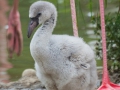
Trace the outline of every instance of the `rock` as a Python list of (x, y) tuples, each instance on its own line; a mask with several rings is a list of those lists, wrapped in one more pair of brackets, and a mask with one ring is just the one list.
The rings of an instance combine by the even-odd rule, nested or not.
[(36, 76), (36, 73), (34, 69), (27, 69), (23, 71), (22, 76), (23, 77), (32, 77)]

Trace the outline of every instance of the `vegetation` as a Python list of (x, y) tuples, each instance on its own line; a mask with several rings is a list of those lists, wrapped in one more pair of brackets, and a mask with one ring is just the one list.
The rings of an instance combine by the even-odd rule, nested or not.
[[(107, 57), (110, 62), (111, 60), (111, 63), (109, 63), (109, 68), (110, 72), (115, 72), (120, 70), (120, 4), (117, 6), (118, 7), (119, 7), (117, 12), (111, 12), (106, 14), (105, 16), (105, 20), (106, 26), (105, 25), (106, 30), (106, 34), (107, 40), (106, 39), (107, 43)], [(95, 17), (93, 17), (93, 23), (96, 23), (97, 26), (94, 32), (95, 32), (96, 35), (100, 37), (97, 41), (96, 46), (96, 54), (98, 58), (102, 60), (102, 47), (101, 43), (102, 45), (101, 36), (101, 31), (100, 20), (100, 16), (99, 14)], [(119, 4), (120, 2), (120, 0), (119, 2), (118, 0)]]

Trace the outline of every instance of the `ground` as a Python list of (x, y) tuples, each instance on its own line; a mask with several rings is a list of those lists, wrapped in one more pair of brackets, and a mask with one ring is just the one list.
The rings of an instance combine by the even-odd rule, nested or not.
[[(35, 70), (31, 69), (26, 69), (22, 74), (22, 76), (18, 81), (12, 82), (5, 84), (1, 83), (0, 86), (0, 90), (6, 89), (5, 90), (7, 89), (8, 90), (46, 90), (44, 86), (45, 85), (41, 85), (43, 84), (38, 80), (37, 76), (36, 78)], [(101, 83), (102, 73), (102, 68), (100, 68), (97, 70), (98, 74), (98, 82), (96, 86), (99, 87)], [(112, 76), (114, 77), (110, 76), (114, 83), (116, 79), (117, 80), (119, 80), (115, 78), (115, 77), (119, 78), (117, 76), (119, 75), (116, 74), (114, 75)], [(113, 78), (115, 79), (112, 79)]]

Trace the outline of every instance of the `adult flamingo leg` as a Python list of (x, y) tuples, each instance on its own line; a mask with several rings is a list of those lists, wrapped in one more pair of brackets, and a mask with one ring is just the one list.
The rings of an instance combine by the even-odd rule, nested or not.
[(77, 24), (76, 15), (75, 4), (75, 0), (70, 0), (71, 12), (72, 21), (73, 27), (73, 32), (74, 36), (79, 37), (78, 33), (78, 29)]
[(104, 14), (104, 0), (99, 0), (100, 7), (101, 21), (101, 25), (102, 39), (103, 55), (103, 74), (102, 85), (96, 90), (120, 90), (120, 86), (111, 82), (108, 75), (107, 64), (107, 59), (106, 46), (106, 38), (105, 27)]

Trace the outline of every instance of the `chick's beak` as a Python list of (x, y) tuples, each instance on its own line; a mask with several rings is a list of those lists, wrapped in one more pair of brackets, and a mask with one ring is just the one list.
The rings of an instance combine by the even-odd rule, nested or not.
[(38, 19), (31, 19), (28, 27), (28, 35), (27, 35), (29, 39), (31, 35), (33, 30), (37, 27), (39, 23), (38, 24)]

